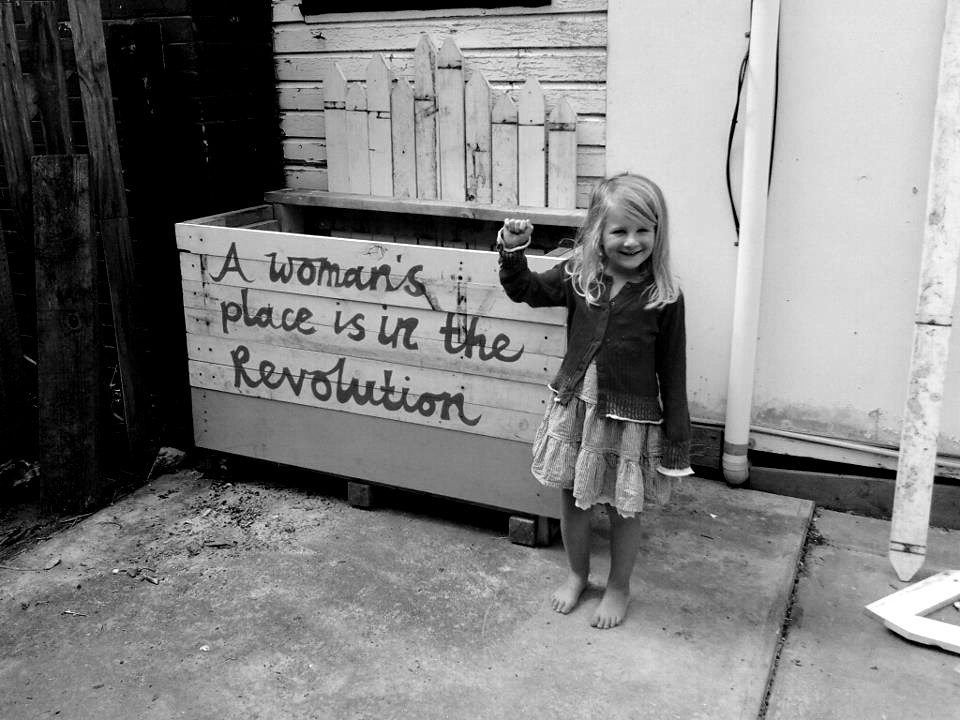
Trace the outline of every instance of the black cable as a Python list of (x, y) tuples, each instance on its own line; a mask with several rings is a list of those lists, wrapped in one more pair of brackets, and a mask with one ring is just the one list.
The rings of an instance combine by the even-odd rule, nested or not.
[[(730, 171), (732, 148), (746, 72), (748, 65), (750, 49), (750, 32), (746, 34), (748, 40), (747, 47), (739, 69), (736, 99), (729, 130), (726, 160), (726, 180), (728, 196), (737, 236), (735, 246), (739, 246), (739, 233), (740, 223), (733, 195)], [(772, 125), (770, 162), (768, 170), (768, 190), (772, 180), (772, 174), (776, 133), (779, 84), (780, 49), (780, 18), (778, 15), (778, 25), (775, 61), (774, 94), (774, 103)], [(751, 0), (750, 15), (752, 20), (752, 10), (753, 4)]]
[[(749, 56), (749, 38), (747, 48), (741, 63), (738, 78), (736, 100), (730, 124), (726, 157), (726, 182), (729, 201), (736, 232), (739, 238), (739, 219), (733, 195), (731, 177), (731, 161), (732, 149), (742, 93)], [(739, 245), (739, 239), (735, 244)]]

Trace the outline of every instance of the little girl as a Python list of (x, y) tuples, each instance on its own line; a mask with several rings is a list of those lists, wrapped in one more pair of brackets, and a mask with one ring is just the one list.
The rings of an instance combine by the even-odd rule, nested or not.
[(626, 173), (605, 180), (595, 190), (570, 258), (541, 274), (529, 271), (523, 250), (529, 245), (533, 227), (526, 219), (506, 219), (498, 235), (501, 283), (510, 299), (534, 306), (563, 306), (567, 308), (567, 344), (561, 367), (550, 386), (554, 396), (534, 439), (532, 473), (543, 485), (561, 489), (561, 532), (571, 572), (552, 596), (552, 609), (565, 615), (575, 607), (589, 580), (591, 508), (597, 504), (609, 505), (611, 567), (605, 591), (590, 625), (609, 629), (623, 622), (629, 599), (630, 579), (641, 540), (640, 512), (647, 506), (664, 504), (669, 499), (672, 477), (690, 475), (689, 450), (691, 433), (686, 388), (684, 299), (670, 270), (667, 211), (661, 189), (647, 178)]

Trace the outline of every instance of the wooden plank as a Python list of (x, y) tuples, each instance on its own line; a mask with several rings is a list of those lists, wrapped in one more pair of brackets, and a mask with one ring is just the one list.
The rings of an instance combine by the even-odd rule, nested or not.
[(269, 349), (262, 352), (253, 346), (237, 345), (232, 349), (237, 359), (229, 365), (189, 361), (190, 386), (199, 388), (330, 410), (345, 414), (356, 414), (501, 439), (532, 442), (550, 391), (540, 387), (544, 404), (520, 410), (483, 406), (471, 401), (477, 394), (466, 380), (461, 385), (453, 374), (441, 385), (411, 385), (402, 377), (393, 377), (391, 368), (377, 367), (339, 357), (316, 354), (313, 364), (289, 366), (273, 359), (277, 356)]
[(464, 201), (466, 196), (465, 153), (465, 136), (463, 55), (452, 38), (448, 38), (441, 47), (437, 57), (437, 78), (436, 82), (438, 114), (438, 148), (440, 197), (445, 200)]
[[(346, 193), (334, 193), (318, 190), (290, 188), (265, 192), (264, 196), (265, 202), (301, 205), (307, 207), (327, 207), (445, 217), (501, 222), (506, 214), (517, 213), (517, 206), (505, 203), (485, 205), (466, 202), (459, 203), (440, 200), (429, 200), (356, 196)], [(583, 209), (562, 209), (546, 208), (542, 207), (523, 207), (522, 211), (533, 223), (578, 228), (586, 217)], [(199, 221), (190, 221), (199, 224), (206, 224)], [(496, 165), (496, 154), (493, 161)]]
[(201, 225), (208, 225), (230, 227), (240, 227), (274, 218), (274, 208), (270, 205), (265, 204), (195, 219), (189, 222)]
[(326, 136), (328, 176), (329, 188), (336, 192), (351, 192), (349, 171), (349, 156), (346, 120), (346, 106), (347, 82), (338, 64), (330, 64), (324, 77), (324, 87), (323, 102)]
[(138, 320), (134, 261), (113, 105), (113, 95), (108, 71), (100, 4), (94, 0), (68, 0), (91, 166), (91, 187), (101, 225), (101, 236), (111, 302), (128, 440), (135, 464), (146, 464), (150, 432), (146, 413), (145, 390), (142, 379), (142, 352), (137, 334)]
[(38, 367), (39, 445), (43, 504), (51, 510), (79, 512), (98, 504), (102, 489), (99, 469), (100, 381), (96, 278), (97, 249), (91, 214), (89, 163), (86, 156), (36, 156), (32, 163), (36, 267)]
[(36, 3), (25, 6), (24, 19), (27, 28), (27, 34), (36, 50), (36, 62), (34, 75), (37, 92), (37, 101), (47, 154), (72, 154), (73, 147), (65, 72), (58, 29), (56, 13), (51, 3)]
[(275, 219), (270, 219), (241, 226), (247, 229), (274, 231), (281, 231), (281, 222)]
[[(387, 265), (388, 275), (381, 269), (385, 266), (345, 261), (347, 254), (339, 253), (335, 245), (332, 252), (318, 251), (310, 258), (278, 256), (269, 260), (181, 253), (181, 280), (222, 284), (228, 287), (289, 292), (300, 296), (332, 298), (341, 301), (375, 302), (400, 307), (481, 317), (504, 318), (561, 325), (566, 315), (559, 309), (533, 309), (525, 305), (511, 303), (497, 283), (473, 281), (469, 286), (449, 278), (449, 270), (456, 270), (453, 256), (436, 256), (446, 271), (446, 277), (416, 264), (404, 264), (405, 272)], [(403, 245), (397, 247), (398, 255), (409, 263), (411, 258), (430, 257), (429, 252), (484, 252), (423, 246)], [(268, 231), (245, 231), (260, 237), (267, 235)], [(279, 279), (280, 272), (293, 273), (288, 280)], [(552, 259), (545, 267), (557, 263)]]
[(545, 108), (542, 88), (536, 78), (531, 78), (523, 85), (518, 104), (518, 190), (519, 204), (530, 206), (546, 206), (545, 123)]
[(326, 138), (325, 116), (323, 112), (290, 110), (280, 112), (280, 123), (281, 137)]
[[(325, 167), (309, 166), (302, 164), (284, 166), (284, 184), (293, 192), (302, 191), (311, 192), (327, 191), (327, 171)], [(591, 194), (596, 185), (603, 178), (597, 177), (578, 176), (577, 183), (577, 208), (584, 209), (589, 205)]]
[(390, 196), (394, 195), (393, 182), (391, 123), (391, 94), (392, 80), (391, 73), (381, 55), (377, 55), (369, 62), (366, 79), (367, 107), (369, 142), (370, 192), (372, 195)]
[(960, 627), (947, 623), (924, 617), (960, 599), (960, 571), (943, 571), (902, 589), (870, 604), (865, 607), (866, 613), (882, 621), (886, 627), (913, 641), (936, 646), (960, 654)]
[(32, 218), (30, 187), (30, 157), (33, 153), (33, 147), (29, 116), (14, 22), (13, 5), (9, 3), (0, 3), (0, 148), (2, 152), (6, 177), (19, 232), (23, 238), (31, 238)]
[(3, 227), (0, 223), (0, 458), (13, 458), (25, 455), (33, 443), (26, 436), (26, 424), (24, 420), (26, 409), (26, 400), (23, 367), (23, 354)]
[(299, 139), (286, 139), (281, 142), (281, 148), (285, 161), (292, 162), (302, 161), (314, 163), (326, 163), (329, 168), (330, 163), (326, 143), (323, 139), (318, 140), (298, 138)]
[[(469, 70), (483, 72), (490, 83), (509, 82), (522, 82), (525, 78), (536, 77), (542, 82), (570, 83), (576, 80), (587, 83), (602, 83), (606, 81), (606, 65), (607, 55), (604, 49), (586, 49), (574, 53), (562, 50), (520, 49), (514, 50), (472, 50), (469, 57)], [(277, 80), (282, 81), (315, 82), (324, 76), (327, 67), (334, 62), (340, 65), (349, 81), (362, 80), (370, 54), (321, 53), (278, 54), (274, 57)], [(392, 71), (399, 77), (411, 78), (415, 76), (415, 54), (408, 51), (396, 51), (389, 54)]]
[[(272, 0), (273, 23), (296, 22), (319, 23), (336, 22), (365, 21), (382, 19), (383, 12), (333, 13), (304, 16), (301, 11), (300, 0)], [(420, 19), (438, 17), (453, 18), (478, 15), (509, 16), (526, 14), (539, 15), (544, 13), (545, 8), (511, 6), (492, 8), (448, 8), (429, 10), (390, 10), (390, 17), (395, 20)], [(604, 12), (607, 8), (608, 0), (551, 0), (549, 8), (550, 13)]]
[[(318, 111), (308, 110), (288, 110), (280, 113), (280, 122), (281, 136), (287, 138), (325, 138), (324, 114)], [(606, 121), (604, 116), (587, 116), (577, 115), (577, 144), (585, 146), (598, 146), (601, 150), (606, 141)], [(555, 106), (547, 93), (546, 99), (548, 116)], [(394, 86), (408, 81), (401, 79), (394, 79)], [(410, 91), (412, 104), (412, 87)], [(549, 92), (545, 87), (545, 93)]]
[(607, 18), (604, 13), (564, 14), (545, 13), (538, 15), (516, 15), (511, 17), (488, 15), (465, 16), (453, 22), (445, 18), (395, 21), (393, 17), (382, 17), (366, 22), (330, 22), (318, 27), (298, 24), (276, 26), (273, 35), (274, 53), (336, 52), (341, 53), (402, 51), (416, 46), (420, 36), (445, 37), (456, 31), (457, 43), (462, 50), (534, 48), (590, 48), (605, 47), (607, 43)]
[(438, 149), (440, 181), (440, 197), (445, 200), (462, 201), (466, 199), (464, 77), (463, 56), (453, 39), (447, 38), (440, 49), (437, 58)]
[[(318, 140), (303, 138), (285, 139), (281, 143), (284, 158), (289, 164), (299, 163), (325, 165), (328, 161), (328, 153), (326, 142), (322, 139)], [(605, 164), (605, 152), (603, 147), (575, 147), (575, 164), (581, 176), (602, 177)]]
[[(485, 413), (501, 410), (517, 411), (542, 416), (551, 394), (546, 385), (550, 378), (544, 373), (533, 382), (500, 378), (485, 374), (452, 372), (425, 366), (405, 364), (396, 360), (373, 359), (354, 354), (352, 345), (343, 345), (328, 351), (311, 351), (251, 340), (207, 335), (192, 335), (187, 333), (187, 358), (201, 364), (223, 366), (235, 371), (241, 362), (248, 368), (248, 380), (241, 379), (241, 386), (250, 385), (249, 377), (266, 378), (262, 384), (268, 389), (297, 394), (308, 403), (317, 399), (309, 388), (299, 387), (299, 369), (329, 369), (344, 360), (340, 384), (348, 384), (351, 378), (359, 378), (363, 384), (372, 379), (385, 385), (390, 381), (384, 374), (385, 370), (415, 395), (441, 388), (463, 395), (465, 403)], [(341, 399), (339, 403), (351, 405), (345, 411), (365, 413), (370, 410), (365, 404)], [(265, 357), (276, 367), (266, 371), (259, 363)], [(281, 377), (283, 367), (292, 369), (296, 377)], [(241, 346), (249, 349), (245, 360), (235, 352)], [(229, 391), (237, 390), (237, 372), (230, 372), (234, 380)], [(450, 417), (440, 419), (453, 421), (455, 425), (460, 420), (450, 413)], [(398, 354), (399, 358), (416, 360), (415, 356)], [(389, 412), (397, 412), (398, 408), (384, 408)]]
[(417, 45), (414, 60), (414, 92), (417, 189), (417, 197), (421, 199), (436, 199), (439, 195), (437, 152), (437, 119), (436, 74), (436, 49), (429, 36), (423, 35)]
[[(199, 389), (191, 390), (196, 443), (200, 447), (269, 460), (341, 476), (441, 495), (489, 506), (555, 517), (560, 506), (557, 492), (541, 487), (530, 475), (530, 444), (353, 414)], [(432, 449), (428, 454), (418, 450), (425, 447)]]
[[(595, 82), (572, 83), (568, 81), (560, 82), (545, 81), (540, 77), (541, 85), (544, 89), (548, 112), (552, 110), (554, 97), (565, 96), (576, 112), (581, 123), (589, 121), (603, 123), (606, 110), (606, 90), (604, 84)], [(323, 110), (323, 80), (312, 79), (307, 81), (281, 81), (277, 83), (277, 100), (280, 110), (286, 112), (305, 112)], [(493, 90), (514, 93), (518, 92), (523, 83), (507, 80), (491, 80), (490, 76), (484, 73)], [(394, 77), (413, 81), (412, 74), (399, 74), (395, 64), (391, 66)], [(584, 144), (592, 144), (603, 145), (604, 141), (596, 139), (596, 131), (593, 131), (593, 139), (579, 140)], [(312, 137), (312, 133), (289, 132), (288, 135), (306, 135)], [(476, 70), (472, 65), (467, 69)]]
[[(892, 515), (895, 484), (893, 479), (786, 470), (751, 466), (750, 487), (755, 490), (811, 500), (821, 507), (842, 512), (850, 512), (876, 518), (888, 519)], [(960, 530), (960, 487), (943, 483), (935, 483), (931, 511), (930, 526)], [(719, 461), (711, 466), (718, 468)]]
[(548, 159), (547, 202), (549, 207), (573, 208), (576, 204), (577, 157), (576, 115), (564, 97), (557, 105), (551, 114), (547, 125), (548, 139)]
[(183, 292), (187, 332), (235, 341), (255, 342), (315, 352), (337, 353), (395, 364), (468, 374), (478, 374), (545, 386), (557, 372), (564, 347), (564, 337), (556, 325), (394, 306), (385, 308), (375, 303), (332, 299), (184, 281)]
[(910, 615), (925, 615), (936, 611), (960, 598), (960, 570), (941, 572), (897, 591), (867, 605), (865, 609), (868, 614), (881, 620)]
[(358, 84), (351, 84), (348, 89), (345, 109), (349, 175), (351, 193), (370, 195), (371, 182), (369, 160), (369, 140), (366, 95), (364, 88)]
[(475, 72), (467, 83), (465, 93), (466, 187), (466, 200), (487, 203), (492, 202), (491, 147), (491, 106), (490, 87), (482, 73)]
[(512, 99), (505, 93), (498, 93), (494, 102), (491, 121), (492, 171), (492, 201), (504, 205), (515, 205), (519, 202), (518, 183), (518, 110)]
[(416, 168), (417, 162), (415, 146), (414, 101), (413, 89), (405, 79), (394, 79), (391, 95), (391, 133), (393, 156), (393, 196), (403, 198), (415, 198), (417, 193), (416, 176)]

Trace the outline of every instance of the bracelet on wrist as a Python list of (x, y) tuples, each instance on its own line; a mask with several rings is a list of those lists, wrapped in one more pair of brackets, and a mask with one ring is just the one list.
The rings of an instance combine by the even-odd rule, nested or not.
[(509, 253), (518, 252), (523, 250), (530, 246), (532, 238), (528, 237), (525, 243), (508, 249), (503, 242), (502, 235), (503, 228), (502, 227), (498, 230), (497, 239), (497, 245), (501, 252)]

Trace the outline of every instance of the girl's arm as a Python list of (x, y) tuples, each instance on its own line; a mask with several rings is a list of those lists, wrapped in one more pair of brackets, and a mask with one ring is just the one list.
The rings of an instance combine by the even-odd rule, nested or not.
[(659, 320), (659, 332), (656, 345), (656, 369), (663, 408), (663, 423), (664, 441), (662, 446), (661, 467), (668, 475), (692, 475), (689, 458), (691, 433), (686, 384), (686, 356), (684, 299), (682, 294), (676, 301), (662, 309)]
[(500, 269), (499, 274), (501, 283), (508, 297), (516, 302), (524, 302), (534, 307), (561, 306), (566, 304), (564, 285), (565, 276), (562, 262), (543, 273), (534, 273), (529, 268), (523, 251), (530, 243), (533, 227), (528, 220), (508, 218), (498, 234), (498, 244)]

